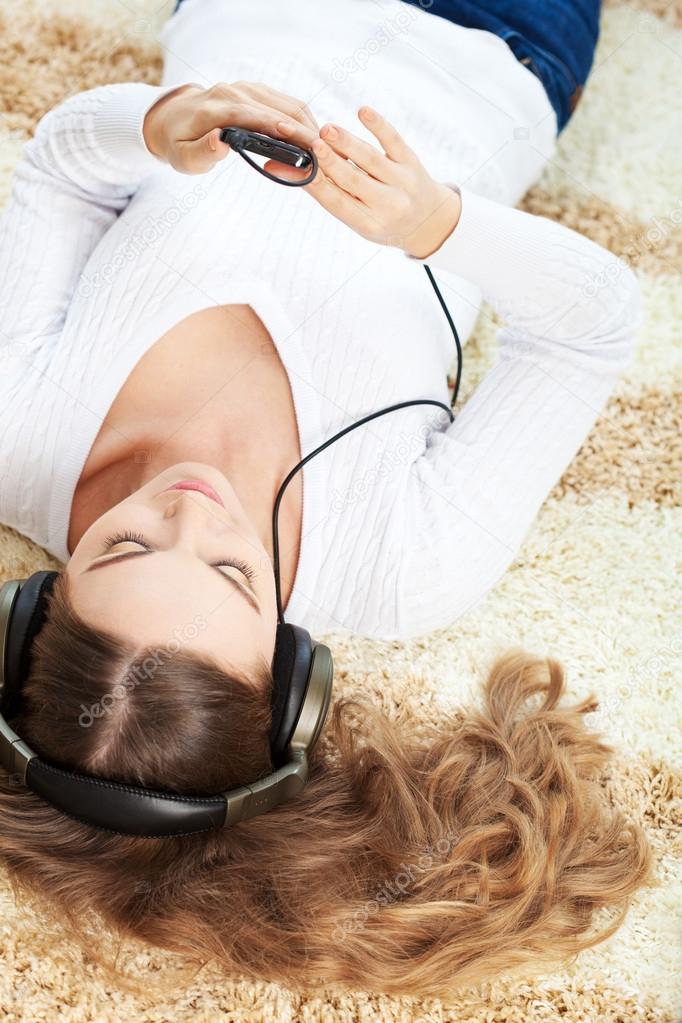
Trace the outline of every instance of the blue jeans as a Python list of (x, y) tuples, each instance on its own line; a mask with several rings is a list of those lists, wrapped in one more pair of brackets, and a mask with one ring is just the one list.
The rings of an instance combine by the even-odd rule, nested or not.
[[(568, 122), (581, 95), (592, 64), (599, 33), (599, 17), (601, 0), (403, 0), (437, 16), (445, 18), (465, 27), (490, 31), (504, 40), (519, 61), (540, 79), (557, 117), (557, 133), (561, 132)], [(177, 0), (175, 11), (183, 1)]]

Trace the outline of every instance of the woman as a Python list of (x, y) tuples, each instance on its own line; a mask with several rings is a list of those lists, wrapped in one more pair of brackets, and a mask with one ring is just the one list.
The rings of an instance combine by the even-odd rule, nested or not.
[[(608, 252), (565, 227), (511, 208), (541, 173), (590, 69), (599, 5), (560, 2), (551, 19), (531, 5), (497, 5), (334, 2), (321, 20), (311, 0), (282, 8), (263, 0), (244, 6), (187, 0), (161, 33), (166, 57), (163, 85), (109, 85), (71, 98), (43, 118), (19, 165), (0, 237), (2, 332), (0, 517), (67, 563), (52, 594), (48, 621), (37, 636), (18, 733), (45, 757), (96, 776), (185, 792), (217, 792), (267, 774), (272, 656), (277, 618), (270, 527), (274, 495), (292, 465), (337, 430), (378, 408), (416, 398), (446, 400), (451, 336), (420, 263), (437, 271), (461, 336), (468, 337), (484, 295), (501, 314), (500, 357), (453, 423), (425, 406), (404, 409), (351, 433), (308, 464), (286, 491), (280, 511), (281, 587), (287, 618), (316, 633), (337, 629), (399, 639), (451, 623), (485, 594), (508, 566), (539, 506), (591, 428), (629, 354), (641, 311), (635, 277)], [(123, 932), (249, 973), (299, 983), (330, 979), (391, 991), (434, 992), (545, 956), (563, 957), (599, 939), (590, 929), (595, 909), (624, 906), (649, 869), (644, 837), (605, 804), (596, 777), (607, 749), (583, 729), (579, 708), (557, 709), (563, 681), (557, 664), (511, 655), (492, 670), (484, 710), (420, 737), (402, 735), (372, 707), (339, 700), (299, 798), (221, 833), (157, 841), (111, 834), (70, 819), (3, 778), (0, 854), (20, 884), (51, 897), (77, 932), (92, 907)], [(252, 172), (218, 137), (227, 124), (259, 130), (315, 150), (321, 171), (309, 186), (283, 189)], [(114, 700), (120, 682), (138, 678), (148, 652), (173, 640), (183, 648)], [(381, 899), (376, 893), (412, 861), (423, 864)]]

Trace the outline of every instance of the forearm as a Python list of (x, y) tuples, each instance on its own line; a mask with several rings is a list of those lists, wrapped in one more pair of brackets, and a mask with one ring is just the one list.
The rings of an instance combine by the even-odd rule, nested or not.
[[(637, 279), (606, 250), (556, 223), (498, 205), (462, 189), (462, 215), (455, 230), (427, 262), (436, 271), (446, 269), (478, 285), (506, 321), (499, 333), (500, 356), (451, 424), (431, 438), (424, 453), (410, 466), (397, 506), (409, 530), (398, 545), (405, 551), (401, 575), (400, 628), (422, 631), (450, 623), (480, 600), (511, 564), (538, 510), (588, 435), (632, 353), (636, 331), (643, 319)], [(417, 580), (428, 578), (431, 597), (426, 606)], [(617, 273), (603, 273), (613, 265)]]
[(499, 337), (501, 346), (513, 355), (526, 351), (530, 357), (542, 347), (553, 346), (556, 355), (570, 361), (588, 358), (595, 373), (618, 374), (629, 360), (633, 337), (642, 317), (639, 287), (634, 273), (617, 256), (580, 234), (553, 221), (496, 203), (468, 190), (461, 189), (461, 211), (456, 226), (446, 234), (441, 245), (432, 254), (417, 261), (454, 273), (476, 284), (505, 322)]
[(140, 83), (117, 83), (99, 87), (76, 95), (51, 110), (39, 121), (34, 138), (25, 148), (24, 160), (51, 179), (54, 185), (72, 185), (84, 197), (97, 204), (117, 204), (129, 197), (144, 177), (159, 167), (161, 163), (147, 147), (142, 128), (147, 111), (169, 92), (171, 88)]

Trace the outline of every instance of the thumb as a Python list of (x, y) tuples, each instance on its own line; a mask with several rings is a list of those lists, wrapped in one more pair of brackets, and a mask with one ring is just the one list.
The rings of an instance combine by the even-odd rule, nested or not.
[(230, 147), (220, 140), (220, 128), (215, 128), (198, 139), (192, 140), (178, 141), (177, 146), (178, 160), (175, 168), (185, 173), (200, 173), (208, 171), (218, 162), (222, 160), (230, 151)]

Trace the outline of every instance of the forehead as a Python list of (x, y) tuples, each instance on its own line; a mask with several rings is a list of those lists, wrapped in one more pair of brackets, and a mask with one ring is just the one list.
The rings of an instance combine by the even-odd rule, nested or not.
[(219, 652), (224, 645), (234, 651), (254, 643), (260, 635), (260, 616), (216, 571), (207, 569), (199, 563), (176, 566), (155, 555), (146, 555), (88, 572), (79, 571), (70, 575), (70, 592), (74, 607), (89, 624), (115, 632), (140, 645), (163, 645), (180, 636), (196, 649), (203, 646)]

